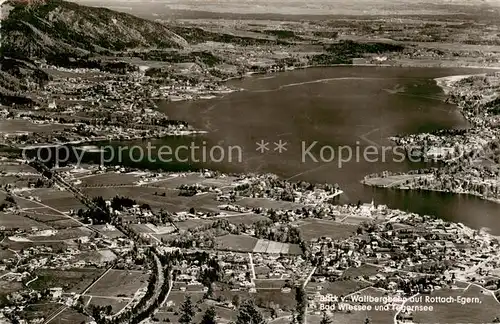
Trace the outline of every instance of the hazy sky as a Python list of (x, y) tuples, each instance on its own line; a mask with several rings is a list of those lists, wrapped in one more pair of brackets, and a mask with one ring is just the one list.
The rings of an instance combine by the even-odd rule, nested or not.
[(248, 13), (258, 14), (263, 13), (302, 14), (384, 14), (391, 13), (414, 14), (434, 14), (455, 12), (453, 7), (437, 9), (433, 4), (463, 5), (476, 6), (485, 4), (499, 6), (500, 0), (105, 0), (73, 0), (73, 1), (115, 8), (130, 9), (140, 7), (146, 8), (148, 3), (156, 8), (161, 7), (167, 10), (193, 10), (219, 12)]

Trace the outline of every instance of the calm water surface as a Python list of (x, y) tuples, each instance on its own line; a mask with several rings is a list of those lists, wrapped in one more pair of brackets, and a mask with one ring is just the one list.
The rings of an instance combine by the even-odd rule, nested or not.
[[(191, 166), (217, 169), (226, 172), (271, 172), (285, 178), (315, 182), (338, 183), (346, 193), (339, 199), (341, 203), (369, 202), (373, 198), (377, 204), (386, 204), (390, 207), (425, 214), (432, 214), (446, 219), (464, 223), (475, 228), (488, 227), (494, 234), (500, 234), (500, 205), (484, 201), (474, 197), (437, 193), (378, 189), (362, 186), (359, 181), (367, 174), (385, 170), (404, 171), (425, 166), (411, 161), (394, 162), (392, 154), (369, 156), (377, 162), (366, 161), (360, 152), (360, 158), (339, 165), (337, 155), (330, 163), (320, 161), (320, 147), (325, 146), (334, 148), (334, 152), (347, 145), (362, 152), (369, 146), (390, 146), (389, 135), (424, 132), (440, 129), (463, 128), (469, 126), (455, 106), (444, 102), (445, 96), (433, 79), (437, 77), (460, 74), (481, 73), (477, 70), (456, 69), (364, 67), (337, 67), (335, 68), (298, 70), (270, 76), (256, 76), (242, 80), (231, 81), (230, 84), (243, 90), (217, 99), (189, 102), (165, 103), (160, 108), (172, 118), (185, 120), (198, 128), (208, 131), (206, 135), (189, 138), (164, 139), (155, 141), (155, 145), (167, 144), (173, 146), (187, 144), (193, 140), (210, 148), (216, 145), (241, 147), (243, 154), (241, 162), (203, 163), (191, 163)], [(308, 158), (302, 160), (302, 146), (307, 147), (315, 141), (319, 142), (311, 152), (319, 161)], [(256, 151), (256, 143), (262, 140), (270, 142), (269, 151), (263, 154)], [(274, 151), (274, 143), (280, 140), (287, 143), (287, 151), (280, 153)]]

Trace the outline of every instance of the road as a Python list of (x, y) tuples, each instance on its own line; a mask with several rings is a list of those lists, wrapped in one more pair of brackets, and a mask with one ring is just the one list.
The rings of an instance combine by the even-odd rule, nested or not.
[(252, 284), (256, 278), (255, 268), (254, 265), (253, 260), (252, 253), (248, 253), (250, 266), (251, 267), (252, 277)]

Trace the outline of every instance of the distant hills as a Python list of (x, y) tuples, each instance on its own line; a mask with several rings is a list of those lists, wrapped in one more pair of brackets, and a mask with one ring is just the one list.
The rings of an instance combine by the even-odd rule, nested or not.
[(136, 17), (126, 13), (118, 12), (103, 8), (89, 7), (70, 2), (58, 0), (48, 0), (44, 2), (36, 2), (28, 5), (18, 1), (10, 1), (11, 8), (7, 17), (3, 19), (1, 28), (2, 42), (1, 50), (3, 56), (35, 58), (42, 58), (53, 55), (66, 55), (70, 54), (83, 55), (90, 53), (111, 53), (131, 49), (146, 48), (182, 48), (187, 45), (186, 41), (171, 31), (165, 26), (156, 22)]
[(303, 15), (375, 15), (402, 14), (406, 15), (421, 14), (429, 15), (461, 12), (469, 10), (477, 10), (473, 7), (493, 6), (500, 7), (500, 0), (420, 0), (416, 1), (410, 0), (298, 0), (294, 1), (286, 0), (219, 0), (215, 1), (203, 0), (113, 0), (106, 1), (99, 0), (76, 0), (77, 2), (106, 7), (115, 8), (122, 11), (147, 13), (148, 10), (163, 17), (174, 11), (202, 11), (218, 13), (253, 14)]
[(187, 41), (173, 32), (168, 27), (156, 22), (136, 17), (126, 13), (117, 12), (104, 8), (89, 7), (70, 2), (58, 0), (12, 0), (2, 3), (2, 16), (0, 31), (1, 40), (0, 47), (0, 103), (6, 104), (17, 103), (30, 103), (29, 89), (49, 81), (49, 76), (38, 67), (34, 60), (44, 59), (53, 64), (73, 62), (77, 64), (97, 66), (99, 62), (87, 59), (100, 54), (113, 55), (130, 50), (140, 50), (144, 48), (169, 49), (181, 49), (187, 46)]

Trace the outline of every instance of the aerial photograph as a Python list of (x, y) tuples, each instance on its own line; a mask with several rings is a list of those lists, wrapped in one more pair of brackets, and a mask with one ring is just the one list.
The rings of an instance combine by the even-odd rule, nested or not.
[(500, 323), (500, 0), (0, 0), (0, 324), (423, 324)]

